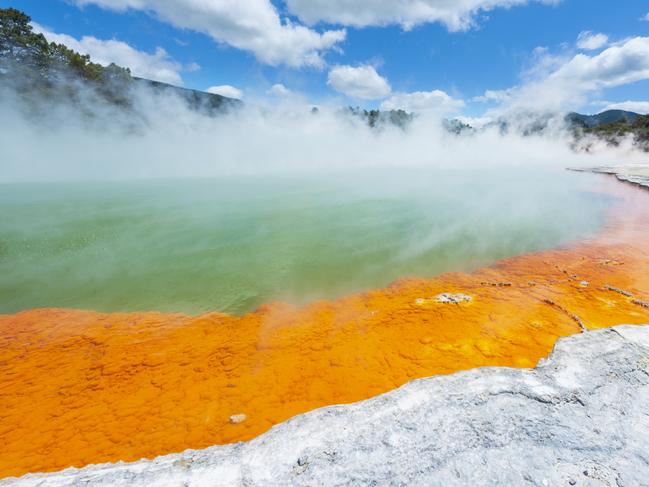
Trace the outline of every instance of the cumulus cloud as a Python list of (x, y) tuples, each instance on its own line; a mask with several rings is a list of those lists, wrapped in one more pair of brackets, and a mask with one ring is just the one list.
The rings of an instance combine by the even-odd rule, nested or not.
[(452, 97), (440, 89), (427, 92), (396, 93), (381, 104), (381, 110), (395, 110), (402, 109), (410, 112), (421, 113), (433, 113), (437, 115), (456, 113), (465, 106), (464, 101)]
[(648, 13), (642, 17), (641, 16), (641, 20), (645, 21), (649, 21), (649, 13)]
[(278, 83), (279, 84), (274, 84), (268, 91), (267, 93), (275, 96), (282, 97), (286, 97), (291, 95), (292, 91), (288, 89), (284, 84)]
[(577, 42), (577, 47), (582, 50), (596, 50), (602, 48), (608, 44), (608, 36), (600, 33), (594, 33), (590, 31), (584, 31), (579, 34)]
[(404, 110), (417, 113), (430, 113), (440, 116), (457, 112), (465, 106), (465, 101), (454, 98), (440, 90), (409, 92), (393, 92), (387, 79), (379, 74), (373, 66), (365, 65), (356, 67), (343, 65), (333, 67), (329, 74), (328, 84), (337, 91), (350, 97), (365, 100), (377, 100), (384, 99), (380, 106), (380, 110)]
[(621, 110), (634, 112), (642, 114), (649, 114), (649, 101), (627, 101), (623, 102), (607, 103), (604, 110)]
[[(167, 52), (159, 47), (152, 53), (143, 52), (136, 49), (124, 42), (116, 40), (101, 40), (91, 36), (85, 36), (80, 39), (64, 34), (60, 34), (52, 32), (37, 23), (32, 23), (35, 32), (43, 34), (48, 41), (63, 44), (76, 51), (90, 56), (93, 62), (103, 65), (114, 63), (120, 66), (129, 68), (133, 75), (154, 80), (179, 85), (183, 84), (180, 73), (183, 69), (182, 65), (170, 58)], [(197, 69), (198, 65), (191, 64), (189, 69)]]
[(328, 84), (337, 91), (347, 96), (363, 100), (374, 100), (384, 98), (391, 93), (391, 88), (389, 83), (385, 78), (378, 74), (374, 67), (366, 65), (356, 67), (343, 65), (339, 65), (331, 69), (328, 78)]
[(244, 94), (242, 90), (230, 85), (221, 85), (219, 86), (213, 86), (205, 90), (209, 93), (224, 96), (230, 98), (238, 99), (242, 99)]
[(284, 64), (292, 67), (309, 66), (324, 66), (323, 53), (332, 48), (345, 39), (347, 33), (343, 30), (329, 30), (321, 33), (302, 25), (296, 24), (287, 19), (282, 19), (270, 0), (248, 0), (244, 1), (222, 0), (71, 0), (79, 6), (92, 4), (111, 10), (122, 11), (130, 9), (141, 10), (154, 14), (158, 18), (179, 28), (188, 29), (209, 35), (218, 42), (253, 53), (258, 60), (269, 65), (277, 65)]
[(336, 24), (360, 27), (398, 24), (407, 30), (418, 24), (437, 22), (444, 24), (450, 30), (455, 31), (468, 29), (475, 24), (476, 15), (482, 12), (487, 12), (497, 8), (509, 8), (533, 2), (548, 4), (556, 4), (562, 0), (398, 0), (285, 0), (289, 10), (307, 23), (314, 24), (321, 21)]
[(530, 70), (531, 76), (525, 83), (509, 90), (512, 97), (496, 110), (522, 109), (558, 111), (578, 108), (588, 101), (588, 96), (602, 90), (649, 79), (649, 37), (634, 37), (611, 46), (600, 53), (591, 55), (580, 53), (572, 57), (562, 59), (547, 55), (550, 59), (539, 58), (537, 66)]

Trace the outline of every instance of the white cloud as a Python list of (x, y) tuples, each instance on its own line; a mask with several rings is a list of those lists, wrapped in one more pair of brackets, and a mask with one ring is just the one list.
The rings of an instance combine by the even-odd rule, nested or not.
[(281, 84), (274, 84), (268, 91), (267, 93), (275, 96), (282, 97), (286, 97), (291, 95), (292, 91), (288, 89), (285, 85)]
[(114, 63), (120, 66), (129, 68), (134, 76), (140, 77), (173, 84), (182, 85), (182, 79), (180, 73), (183, 69), (182, 65), (172, 60), (164, 49), (158, 47), (153, 54), (137, 50), (125, 42), (114, 40), (101, 40), (91, 36), (85, 36), (80, 39), (64, 34), (59, 34), (52, 32), (36, 23), (32, 23), (35, 32), (42, 33), (48, 41), (63, 44), (76, 51), (90, 56), (93, 62), (103, 65)]
[(355, 67), (342, 65), (333, 67), (329, 74), (328, 84), (337, 91), (350, 97), (365, 100), (373, 100), (384, 99), (380, 106), (380, 110), (397, 110), (402, 109), (409, 112), (424, 113), (433, 113), (437, 115), (456, 113), (465, 106), (465, 101), (454, 98), (443, 91), (439, 90), (411, 92), (393, 92), (387, 79), (380, 75), (373, 66), (365, 65)]
[(557, 4), (562, 0), (352, 0), (285, 0), (289, 10), (307, 23), (312, 24), (322, 21), (330, 23), (360, 27), (398, 24), (407, 30), (418, 24), (436, 22), (444, 23), (451, 31), (465, 30), (474, 25), (476, 16), (481, 12), (487, 12), (497, 8), (508, 8), (534, 2), (540, 2), (546, 4)]
[(427, 112), (441, 115), (452, 113), (456, 113), (465, 106), (464, 101), (452, 97), (440, 89), (427, 92), (396, 93), (381, 104), (381, 110), (395, 110), (402, 109), (410, 112), (423, 113)]
[(329, 30), (322, 33), (282, 18), (270, 0), (72, 0), (79, 6), (94, 4), (107, 9), (122, 11), (129, 9), (142, 10), (152, 13), (160, 19), (177, 27), (191, 30), (207, 34), (217, 41), (253, 53), (259, 61), (271, 65), (285, 64), (292, 67), (309, 66), (320, 67), (324, 65), (322, 54), (345, 39), (347, 33), (343, 30)]
[(384, 98), (391, 93), (391, 89), (390, 85), (386, 79), (377, 73), (374, 67), (367, 65), (356, 67), (340, 65), (331, 69), (328, 78), (328, 84), (337, 91), (350, 97), (365, 100), (374, 100)]
[(649, 37), (635, 37), (613, 45), (600, 53), (591, 55), (580, 53), (570, 58), (561, 59), (553, 57), (548, 61), (542, 57), (538, 59), (537, 66), (531, 70), (532, 76), (522, 85), (509, 90), (511, 97), (500, 109), (560, 110), (577, 109), (587, 102), (589, 95), (607, 89), (649, 79)]
[(645, 21), (649, 21), (649, 13), (648, 13), (642, 17), (641, 18), (640, 20)]
[(634, 112), (642, 114), (649, 114), (649, 101), (626, 101), (624, 102), (610, 103), (605, 106), (604, 111), (609, 110), (622, 110)]
[(227, 97), (229, 98), (242, 99), (244, 94), (243, 91), (237, 88), (230, 85), (222, 85), (218, 86), (213, 86), (205, 90), (209, 93), (215, 94)]
[(510, 99), (512, 95), (510, 89), (506, 90), (486, 90), (484, 94), (485, 95), (474, 97), (472, 101), (481, 103), (496, 102), (502, 103)]
[(608, 41), (608, 36), (600, 33), (594, 33), (590, 31), (584, 31), (579, 34), (577, 41), (577, 47), (582, 50), (596, 50), (601, 48), (607, 45)]

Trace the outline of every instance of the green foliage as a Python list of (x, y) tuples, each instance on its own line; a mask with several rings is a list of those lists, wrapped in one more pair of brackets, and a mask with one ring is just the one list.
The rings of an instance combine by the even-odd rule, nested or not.
[(18, 10), (10, 8), (8, 9), (0, 9), (0, 67), (7, 68), (10, 63), (14, 63), (37, 70), (45, 68), (47, 64), (48, 43), (43, 35), (34, 33), (30, 24), (31, 18)]
[(625, 117), (610, 123), (604, 123), (597, 125), (588, 127), (580, 127), (581, 133), (593, 135), (602, 139), (612, 146), (618, 146), (623, 138), (631, 137), (637, 145), (645, 151), (649, 151), (649, 115), (635, 115), (633, 118)]
[(90, 57), (76, 52), (61, 44), (49, 43), (43, 35), (35, 33), (30, 23), (32, 18), (18, 10), (12, 8), (0, 9), (0, 67), (3, 75), (16, 74), (20, 75), (24, 81), (30, 81), (34, 83), (49, 83), (62, 78), (69, 78), (92, 82), (100, 88), (106, 88), (108, 84), (116, 82), (124, 83), (131, 81), (130, 70), (112, 64), (107, 67), (91, 62)]
[(363, 119), (372, 128), (380, 128), (388, 124), (396, 126), (404, 130), (412, 120), (414, 116), (403, 110), (392, 110), (388, 111), (372, 110), (366, 110), (359, 107), (349, 107), (344, 111), (348, 114)]
[(646, 149), (649, 150), (649, 115), (641, 115), (632, 123), (632, 129), (634, 132), (636, 141)]
[(5, 55), (9, 53), (14, 55), (18, 55), (22, 49), (33, 50), (37, 52), (41, 52), (47, 49), (47, 42), (43, 35), (34, 33), (30, 24), (31, 18), (25, 14), (13, 8), (7, 9), (0, 9), (0, 54)]

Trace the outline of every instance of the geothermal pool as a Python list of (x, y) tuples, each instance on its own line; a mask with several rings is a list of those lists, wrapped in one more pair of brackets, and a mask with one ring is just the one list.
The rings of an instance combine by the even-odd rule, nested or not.
[[(326, 195), (337, 194), (344, 208), (356, 201), (380, 208), (369, 195), (391, 201), (399, 210), (387, 215), (416, 215), (427, 223), (445, 221), (458, 225), (445, 245), (460, 265), (474, 266), (463, 251), (491, 248), (493, 253), (518, 250), (518, 235), (536, 236), (523, 242), (531, 246), (567, 240), (581, 232), (591, 236), (565, 246), (505, 259), (470, 273), (452, 272), (429, 279), (401, 279), (392, 286), (298, 307), (274, 302), (241, 317), (217, 313), (195, 316), (179, 313), (103, 313), (65, 309), (37, 309), (0, 316), (0, 397), (4, 408), (0, 415), (0, 477), (122, 460), (127, 461), (252, 439), (293, 416), (328, 405), (351, 403), (389, 391), (415, 379), (486, 366), (531, 367), (548, 355), (559, 337), (624, 323), (646, 324), (649, 311), (649, 214), (646, 191), (607, 177), (558, 173), (554, 184), (541, 174), (527, 179), (510, 175), (507, 186), (495, 176), (477, 177), (456, 194), (421, 178), (390, 184), (401, 189), (392, 195), (377, 185), (344, 187), (320, 181), (309, 190), (292, 182), (281, 191), (261, 182), (254, 214), (273, 209), (271, 194), (289, 208), (297, 194), (323, 208), (321, 187)], [(114, 209), (121, 193), (120, 220), (138, 213), (128, 204), (149, 209), (124, 227), (144, 238), (153, 251), (131, 245), (123, 255), (127, 261), (113, 272), (128, 272), (122, 284), (128, 289), (143, 294), (130, 283), (144, 262), (160, 262), (169, 268), (174, 262), (173, 246), (160, 253), (155, 217), (167, 222), (167, 232), (178, 232), (179, 255), (193, 241), (181, 233), (211, 221), (207, 215), (195, 223), (187, 215), (200, 214), (198, 201), (225, 201), (213, 195), (213, 188), (250, 189), (249, 181), (242, 186), (209, 183), (211, 190), (184, 189), (172, 199), (161, 190), (172, 192), (180, 187), (164, 184), (101, 188), (77, 187), (78, 193), (31, 188), (31, 200), (56, 201), (71, 214), (86, 215), (82, 221), (91, 227), (89, 213), (106, 216), (99, 202), (83, 207), (79, 203), (111, 195), (104, 208)], [(415, 248), (434, 249), (421, 226), (410, 240), (394, 230), (390, 233)], [(74, 271), (84, 276), (109, 267), (88, 257)], [(301, 229), (336, 225), (324, 218), (308, 223), (294, 217), (293, 236)], [(31, 273), (53, 256), (27, 246), (33, 259)], [(56, 281), (40, 283), (44, 295), (73, 276), (60, 270)], [(437, 299), (443, 293), (460, 293), (471, 298), (452, 305)], [(38, 208), (43, 234), (59, 228)], [(444, 212), (426, 204), (445, 201), (461, 205)], [(12, 218), (19, 214), (18, 191), (9, 198), (2, 192), (5, 203), (14, 199)], [(243, 238), (253, 231), (248, 223), (240, 228)], [(338, 274), (351, 277), (360, 265)], [(251, 201), (235, 193), (231, 202)], [(511, 233), (501, 223), (512, 217)], [(359, 221), (343, 220), (354, 231)], [(75, 226), (59, 224), (63, 234)], [(592, 192), (578, 190), (583, 181)], [(323, 273), (332, 271), (319, 260)], [(351, 232), (331, 238), (341, 241)], [(380, 228), (380, 222), (362, 228)], [(198, 248), (210, 247), (200, 240)]]
[(240, 315), (274, 299), (298, 304), (384, 286), (403, 276), (430, 277), (446, 271), (468, 271), (504, 258), (580, 240), (596, 231), (612, 198), (587, 191), (593, 176), (564, 171), (511, 168), (498, 170), (393, 171), (322, 176), (226, 178), (207, 180), (89, 183), (11, 184), (1, 186), (0, 200), (0, 314), (41, 307), (77, 308), (104, 311), (169, 311), (196, 314), (215, 310)]

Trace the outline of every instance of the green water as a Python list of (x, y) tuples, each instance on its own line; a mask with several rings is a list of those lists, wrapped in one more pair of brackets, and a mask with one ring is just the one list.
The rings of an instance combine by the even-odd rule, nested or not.
[(402, 276), (431, 276), (449, 270), (469, 270), (509, 256), (552, 247), (595, 233), (610, 200), (587, 191), (589, 176), (569, 172), (511, 171), (503, 172), (402, 172), (290, 178), (229, 178), (225, 179), (112, 183), (13, 184), (0, 186), (0, 312), (9, 313), (36, 307), (63, 307), (112, 311), (136, 311), (153, 310), (199, 313), (209, 311), (243, 313), (273, 299), (300, 303), (383, 286)]

